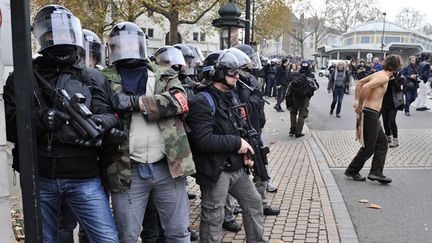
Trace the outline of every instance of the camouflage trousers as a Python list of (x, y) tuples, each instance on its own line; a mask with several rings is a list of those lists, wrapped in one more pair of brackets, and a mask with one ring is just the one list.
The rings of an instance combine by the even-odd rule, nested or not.
[(308, 116), (309, 99), (308, 97), (300, 98), (295, 97), (293, 103), (293, 104), (290, 110), (290, 116), (291, 126), (290, 130), (296, 134), (300, 134), (302, 132), (305, 121), (305, 120)]

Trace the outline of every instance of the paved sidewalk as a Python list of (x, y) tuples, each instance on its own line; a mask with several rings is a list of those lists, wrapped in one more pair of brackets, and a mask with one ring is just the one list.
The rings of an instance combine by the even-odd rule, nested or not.
[[(267, 193), (270, 206), (280, 208), (282, 213), (278, 216), (266, 216), (264, 221), (265, 227), (265, 236), (272, 242), (341, 242), (339, 229), (341, 225), (336, 224), (335, 215), (332, 209), (331, 201), (322, 175), (321, 168), (324, 163), (326, 167), (325, 158), (311, 136), (307, 134), (306, 138), (299, 139), (289, 138), (285, 141), (270, 146), (271, 150), (269, 157), (269, 170), (274, 183), (278, 188), (277, 193)], [(191, 201), (191, 218), (192, 228), (197, 229), (199, 225), (200, 204), (199, 193), (199, 188), (191, 178), (189, 185), (189, 190), (198, 194), (197, 199)], [(341, 235), (351, 242), (358, 242), (349, 217), (342, 200), (341, 211), (345, 220), (345, 224), (349, 230)], [(224, 230), (223, 242), (245, 242), (245, 233), (243, 229), (236, 234)], [(241, 214), (236, 217), (237, 222), (241, 223)], [(332, 203), (338, 203), (337, 200), (332, 199)], [(336, 185), (336, 194), (339, 192)], [(339, 193), (339, 201), (342, 199)]]

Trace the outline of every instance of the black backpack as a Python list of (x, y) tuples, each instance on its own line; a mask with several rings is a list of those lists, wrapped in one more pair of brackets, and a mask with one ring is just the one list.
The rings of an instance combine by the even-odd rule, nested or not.
[(305, 73), (296, 72), (291, 74), (290, 92), (296, 97), (304, 97), (309, 96), (310, 98), (313, 94), (316, 89), (317, 91), (317, 87), (314, 80), (310, 79), (308, 79)]

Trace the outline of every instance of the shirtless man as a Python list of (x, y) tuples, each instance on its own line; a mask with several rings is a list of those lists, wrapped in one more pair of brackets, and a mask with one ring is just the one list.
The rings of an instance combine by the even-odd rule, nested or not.
[(366, 77), (357, 82), (355, 93), (355, 100), (353, 104), (356, 113), (363, 116), (363, 137), (364, 145), (359, 151), (346, 170), (344, 174), (356, 181), (364, 181), (367, 179), (359, 173), (368, 159), (373, 155), (372, 164), (371, 169), (367, 178), (372, 181), (376, 180), (383, 184), (391, 183), (392, 179), (383, 175), (383, 170), (388, 147), (386, 138), (379, 120), (383, 97), (386, 91), (389, 79), (393, 74), (401, 65), (400, 57), (396, 55), (390, 55), (384, 60), (383, 70)]

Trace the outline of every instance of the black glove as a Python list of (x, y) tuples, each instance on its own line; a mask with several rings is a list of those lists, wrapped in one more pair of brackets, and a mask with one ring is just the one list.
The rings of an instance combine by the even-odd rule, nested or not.
[(122, 131), (118, 129), (114, 128), (112, 128), (104, 135), (103, 140), (103, 144), (118, 145), (122, 144), (127, 138), (127, 135)]
[(70, 118), (67, 114), (60, 111), (55, 108), (45, 108), (47, 109), (42, 109), (38, 112), (40, 120), (43, 126), (50, 131), (56, 131), (66, 124), (66, 123)]
[(107, 131), (114, 127), (115, 127), (120, 123), (114, 114), (94, 114), (96, 115), (92, 115), (91, 118), (95, 123), (97, 125), (101, 126), (103, 130), (103, 131)]
[(113, 95), (112, 99), (112, 103), (114, 110), (119, 111), (139, 112), (140, 111), (139, 104), (139, 96), (135, 95), (117, 94), (117, 93)]

